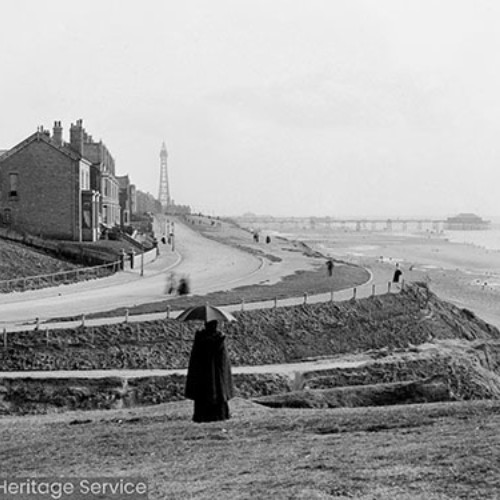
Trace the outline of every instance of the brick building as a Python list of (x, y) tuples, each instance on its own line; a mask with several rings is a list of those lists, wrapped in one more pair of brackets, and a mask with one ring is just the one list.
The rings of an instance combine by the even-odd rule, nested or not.
[(41, 127), (33, 134), (17, 145), (0, 156), (0, 222), (26, 232), (51, 238), (78, 241), (95, 241), (99, 237), (100, 223), (110, 227), (120, 223), (119, 186), (115, 176), (114, 160), (102, 142), (94, 142), (83, 127), (82, 120), (78, 120), (70, 129), (70, 143), (63, 142), (61, 122), (55, 122), (52, 135)]
[(72, 148), (81, 148), (80, 154), (91, 162), (93, 167), (93, 176), (92, 174), (93, 187), (100, 192), (99, 220), (101, 224), (109, 228), (120, 224), (119, 184), (115, 174), (115, 163), (114, 159), (105, 145), (101, 141), (94, 142), (92, 136), (87, 134), (83, 127), (82, 120), (77, 120), (76, 125), (71, 124), (70, 137), (77, 137), (73, 147), (73, 142), (71, 142)]
[(121, 220), (120, 222), (122, 227), (126, 225), (130, 224), (132, 214), (134, 214), (136, 209), (136, 190), (135, 185), (131, 184), (128, 174), (123, 176), (117, 176), (116, 178), (119, 184), (119, 197)]

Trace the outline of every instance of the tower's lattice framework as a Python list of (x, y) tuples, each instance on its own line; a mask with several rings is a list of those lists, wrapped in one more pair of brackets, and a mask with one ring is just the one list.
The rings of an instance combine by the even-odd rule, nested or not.
[(170, 191), (168, 178), (167, 159), (168, 156), (166, 146), (164, 141), (160, 153), (160, 177), (159, 196), (159, 200), (162, 206), (162, 207), (166, 208), (171, 205)]

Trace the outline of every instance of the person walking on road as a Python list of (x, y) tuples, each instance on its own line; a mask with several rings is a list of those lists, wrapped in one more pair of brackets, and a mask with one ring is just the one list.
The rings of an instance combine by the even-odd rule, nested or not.
[(207, 422), (225, 420), (230, 418), (228, 401), (233, 397), (233, 388), (230, 361), (225, 344), (225, 335), (218, 330), (216, 320), (205, 322), (205, 328), (196, 332), (194, 342), (190, 357), (185, 390), (185, 397), (194, 400), (194, 407), (193, 422)]
[(177, 289), (177, 282), (175, 274), (173, 272), (168, 275), (166, 284), (165, 293), (169, 295), (174, 294), (176, 293)]

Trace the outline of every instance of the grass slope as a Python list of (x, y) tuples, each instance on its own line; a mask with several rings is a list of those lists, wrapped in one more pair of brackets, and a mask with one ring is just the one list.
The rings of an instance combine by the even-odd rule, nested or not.
[[(402, 293), (372, 297), (351, 302), (315, 304), (235, 313), (239, 321), (225, 325), (231, 359), (235, 365), (254, 365), (291, 362), (310, 357), (361, 352), (373, 349), (388, 349), (405, 348), (437, 339), (487, 340), (500, 338), (500, 332), (464, 310), (439, 300), (423, 285), (411, 285)], [(21, 332), (9, 335), (9, 348), (0, 350), (0, 371), (23, 370), (141, 368), (186, 368), (195, 330), (200, 324), (182, 323), (172, 320), (165, 320), (145, 323), (104, 325), (97, 327), (57, 330), (41, 336), (39, 332)]]
[(0, 239), (0, 280), (6, 280), (55, 273), (75, 269), (79, 266), (72, 263), (54, 258), (32, 248), (21, 244)]
[(187, 401), (142, 409), (79, 413), (54, 416), (0, 419), (1, 459), (3, 476), (115, 476), (142, 476), (148, 478), (150, 487), (149, 499), (304, 499), (357, 499), (440, 500), (447, 499), (492, 500), (500, 497), (500, 402), (474, 402), (331, 410), (272, 410), (238, 399), (231, 402), (233, 418), (225, 422), (198, 425), (190, 422), (192, 403)]

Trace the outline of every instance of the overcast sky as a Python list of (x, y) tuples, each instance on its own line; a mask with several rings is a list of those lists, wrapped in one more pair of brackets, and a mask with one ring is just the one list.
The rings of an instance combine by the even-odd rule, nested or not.
[(160, 147), (166, 141), (171, 195), (177, 201), (208, 213), (222, 215), (248, 212), (277, 215), (448, 215), (469, 210), (485, 216), (500, 215), (500, 3), (496, 0), (157, 0), (88, 0), (82, 3), (65, 0), (18, 0), (3, 5), (0, 37), (0, 149), (8, 149), (34, 132), (39, 124), (51, 128), (55, 120), (62, 120), (67, 141), (70, 124), (81, 117), (88, 132), (97, 139), (102, 138), (115, 158), (118, 175), (128, 174), (139, 189), (158, 195)]

